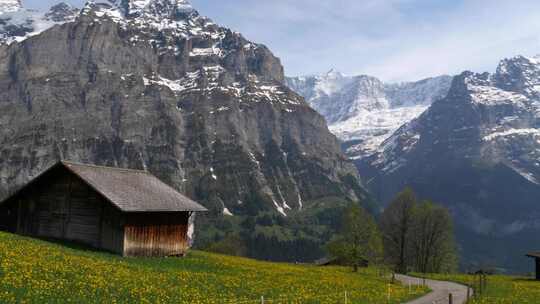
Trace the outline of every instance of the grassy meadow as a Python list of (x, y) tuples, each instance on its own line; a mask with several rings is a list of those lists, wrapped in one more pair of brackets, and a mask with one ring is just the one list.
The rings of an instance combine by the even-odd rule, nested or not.
[[(470, 304), (540, 304), (540, 282), (529, 278), (511, 276), (496, 275), (492, 276), (488, 276), (486, 289), (484, 293), (470, 301)], [(429, 275), (428, 277), (433, 279), (451, 281), (465, 284), (471, 286), (475, 286), (475, 280), (473, 276), (467, 275)], [(476, 280), (476, 286), (478, 283)]]
[(335, 267), (323, 267), (263, 262), (243, 258), (224, 256), (197, 251), (193, 251), (185, 258), (147, 259), (123, 258), (113, 255), (69, 247), (0, 232), (0, 303), (259, 303), (262, 295), (269, 303), (343, 303), (347, 291), (348, 303), (400, 303), (423, 294), (427, 291), (419, 288), (411, 291), (404, 286), (393, 284), (378, 275), (376, 269), (364, 269), (355, 275), (349, 268)]

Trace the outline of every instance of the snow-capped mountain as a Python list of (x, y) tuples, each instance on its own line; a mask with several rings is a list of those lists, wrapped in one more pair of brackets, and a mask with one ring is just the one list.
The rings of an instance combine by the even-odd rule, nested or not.
[(47, 12), (42, 12), (23, 8), (20, 1), (16, 0), (0, 0), (0, 45), (23, 41), (29, 37), (37, 35), (55, 25), (66, 23), (74, 20), (78, 14), (79, 10), (65, 3), (61, 3), (54, 6)]
[(154, 19), (157, 17), (175, 18), (177, 14), (188, 14), (196, 12), (188, 0), (183, 0), (127, 0), (97, 0), (96, 3), (110, 4), (121, 10), (124, 15), (132, 17), (141, 17), (145, 16)]
[(326, 74), (321, 76), (296, 77), (287, 79), (288, 85), (294, 90), (305, 97), (312, 107), (320, 113), (327, 119), (331, 131), (346, 143), (348, 155), (353, 158), (362, 158), (375, 152), (381, 143), (402, 125), (416, 118), (427, 109), (432, 102), (445, 96), (450, 86), (451, 77), (443, 76), (414, 82), (395, 84), (386, 84), (376, 78), (364, 75), (349, 77), (332, 70)]
[(0, 14), (2, 14), (16, 11), (22, 9), (22, 5), (21, 0), (1, 0), (0, 3)]
[[(453, 153), (460, 153), (455, 148), (476, 151), (466, 154), (471, 158), (478, 156), (489, 162), (503, 162), (517, 173), (534, 183), (539, 184), (540, 174), (540, 59), (520, 56), (501, 61), (495, 74), (478, 74), (466, 72), (454, 79), (452, 87), (447, 97), (436, 103), (418, 119), (404, 126), (390, 137), (381, 147), (381, 152), (374, 157), (373, 165), (385, 165), (380, 167), (382, 172), (392, 172), (400, 169), (406, 162), (405, 156), (412, 154), (417, 150), (417, 145), (427, 139), (435, 139), (429, 143), (437, 147), (443, 146)], [(435, 135), (445, 135), (438, 138)], [(478, 144), (469, 145), (474, 142)]]
[[(58, 159), (149, 170), (189, 196), (203, 203), (215, 213), (230, 216), (255, 215), (259, 212), (272, 212), (283, 217), (300, 211), (311, 202), (326, 197), (337, 197), (347, 201), (366, 201), (366, 191), (362, 188), (356, 168), (341, 152), (339, 142), (328, 130), (324, 118), (309, 107), (303, 98), (285, 86), (282, 65), (266, 46), (249, 41), (240, 34), (218, 25), (198, 13), (188, 2), (181, 0), (111, 0), (89, 2), (71, 18), (72, 9), (64, 5), (46, 14), (36, 13), (32, 20), (46, 20), (59, 25), (50, 27), (43, 31), (3, 32), (8, 46), (0, 47), (0, 161), (0, 193), (10, 191)], [(14, 23), (14, 15), (1, 14)], [(30, 12), (20, 9), (12, 14)]]
[[(506, 258), (524, 251), (537, 236), (540, 229), (540, 206), (537, 201), (540, 196), (540, 59), (519, 56), (501, 61), (495, 74), (478, 74), (466, 72), (454, 78), (452, 86), (447, 97), (436, 102), (418, 118), (402, 127), (383, 143), (379, 153), (358, 162), (360, 169), (371, 180), (370, 187), (382, 202), (387, 202), (406, 185), (412, 186), (422, 196), (447, 204), (452, 210), (461, 233), (460, 237), (468, 258), (474, 258), (478, 251), (472, 241), (481, 244), (498, 265), (504, 265)], [(504, 250), (494, 248), (506, 242)]]
[(47, 21), (53, 22), (56, 24), (60, 24), (74, 21), (78, 14), (80, 10), (68, 4), (62, 2), (51, 7), (49, 11), (45, 13), (44, 17), (43, 19)]

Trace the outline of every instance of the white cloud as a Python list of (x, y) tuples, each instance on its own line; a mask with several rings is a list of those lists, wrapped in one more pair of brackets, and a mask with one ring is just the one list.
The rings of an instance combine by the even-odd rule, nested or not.
[(540, 3), (535, 3), (524, 1), (517, 4), (506, 1), (470, 1), (467, 5), (447, 17), (447, 19), (433, 25), (427, 29), (408, 29), (401, 34), (409, 39), (404, 43), (399, 45), (396, 40), (390, 39), (387, 44), (395, 44), (395, 53), (380, 58), (374, 63), (362, 63), (359, 69), (364, 72), (376, 75), (386, 79), (397, 80), (421, 78), (444, 73), (458, 73), (464, 70), (472, 70), (480, 72), (488, 70), (493, 70), (500, 59), (520, 54), (530, 55), (540, 53)]
[[(412, 80), (442, 74), (456, 74), (464, 70), (484, 71), (494, 69), (500, 59), (519, 54), (531, 55), (540, 52), (540, 2), (536, 0), (507, 1), (503, 0), (469, 0), (465, 1), (447, 0), (434, 1), (430, 0), (341, 0), (327, 1), (297, 0), (247, 1), (222, 1), (218, 6), (223, 13), (214, 17), (246, 34), (251, 39), (264, 42), (281, 58), (289, 75), (319, 73), (334, 67), (349, 74), (371, 74), (390, 81)], [(194, 0), (203, 4), (206, 0)]]

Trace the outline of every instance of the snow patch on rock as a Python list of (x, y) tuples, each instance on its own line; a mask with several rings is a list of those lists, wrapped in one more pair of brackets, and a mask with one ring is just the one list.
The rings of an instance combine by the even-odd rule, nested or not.
[[(22, 8), (19, 1), (2, 1), (0, 4), (0, 44), (11, 44), (15, 42), (21, 42), (30, 37), (38, 35), (43, 32), (56, 25), (74, 21), (78, 14), (78, 10), (71, 6), (63, 3), (53, 6), (48, 12), (44, 12)], [(17, 6), (13, 4), (19, 3)]]
[(506, 91), (495, 87), (483, 85), (477, 85), (469, 84), (468, 88), (471, 92), (471, 96), (474, 102), (478, 104), (491, 105), (504, 104), (509, 103), (513, 103), (517, 104), (527, 101), (527, 97), (521, 94), (513, 92)]
[(427, 79), (415, 82), (392, 84), (386, 84), (376, 78), (364, 75), (360, 76), (348, 76), (333, 70), (324, 75), (288, 78), (287, 82), (290, 87), (305, 97), (309, 104), (327, 119), (330, 131), (343, 141), (351, 143), (347, 150), (347, 154), (354, 159), (363, 158), (377, 152), (381, 144), (403, 125), (420, 116), (433, 102), (446, 96), (451, 85), (451, 77), (445, 76)]
[(483, 137), (484, 142), (485, 141), (491, 141), (502, 137), (515, 136), (539, 136), (540, 138), (540, 129), (537, 129), (528, 128), (524, 129), (509, 129), (504, 131), (496, 132), (495, 132)]
[(0, 15), (4, 13), (8, 13), (18, 11), (18, 10), (22, 9), (22, 4), (20, 0), (0, 0)]
[(234, 216), (234, 215), (229, 209), (225, 207), (223, 210), (223, 215), (228, 216)]
[(395, 131), (405, 123), (413, 120), (421, 115), (428, 107), (421, 105), (416, 106), (405, 107), (390, 109), (386, 109), (378, 111), (364, 111), (357, 117), (341, 122), (334, 124), (329, 127), (331, 132), (343, 140), (348, 141), (361, 139), (361, 144), (353, 145), (347, 153), (351, 154), (353, 159), (360, 158), (364, 155), (372, 154), (377, 151), (383, 142)]

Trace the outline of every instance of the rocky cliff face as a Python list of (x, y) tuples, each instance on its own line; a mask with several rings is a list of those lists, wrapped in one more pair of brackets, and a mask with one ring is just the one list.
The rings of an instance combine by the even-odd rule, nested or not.
[(417, 117), (423, 112), (436, 100), (444, 97), (448, 92), (452, 78), (448, 76), (436, 77), (414, 82), (395, 84), (387, 84), (371, 76), (346, 76), (333, 70), (325, 75), (288, 78), (287, 82), (291, 88), (306, 98), (310, 105), (327, 119), (331, 131), (344, 142), (348, 156), (355, 159), (362, 158), (372, 154), (377, 150), (380, 144), (402, 125), (409, 122)]
[(265, 46), (248, 41), (240, 34), (219, 26), (201, 15), (184, 0), (150, 0), (144, 1), (114, 0), (88, 3), (74, 18), (63, 18), (73, 11), (64, 5), (46, 15), (54, 24), (38, 34), (6, 34), (0, 54), (0, 187), (4, 193), (22, 184), (59, 159), (113, 166), (147, 169), (178, 189), (220, 214), (233, 215), (253, 214), (265, 210), (286, 216), (294, 210), (302, 210), (311, 201), (326, 197), (360, 200), (364, 195), (356, 169), (341, 153), (337, 139), (328, 131), (324, 118), (311, 109), (302, 98), (284, 85), (283, 68), (279, 60)]
[(417, 119), (404, 126), (383, 143), (378, 154), (358, 162), (359, 166), (372, 181), (370, 185), (381, 201), (386, 202), (406, 185), (412, 186), (420, 195), (446, 204), (453, 212), (460, 232), (459, 236), (469, 262), (486, 262), (516, 270), (525, 270), (524, 261), (512, 263), (536, 241), (540, 228), (540, 207), (538, 200), (540, 191), (540, 59), (519, 56), (501, 62), (495, 74), (477, 74), (466, 72), (455, 78), (447, 97), (435, 103)]

